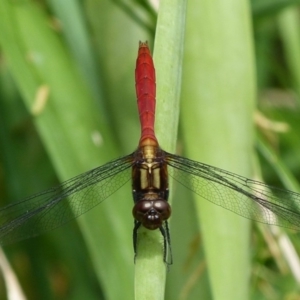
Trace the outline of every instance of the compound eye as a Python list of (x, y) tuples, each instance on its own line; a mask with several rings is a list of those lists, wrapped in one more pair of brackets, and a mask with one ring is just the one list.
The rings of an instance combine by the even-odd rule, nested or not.
[(171, 213), (171, 208), (168, 202), (163, 200), (158, 200), (154, 202), (153, 207), (161, 216), (161, 219), (164, 220), (168, 219), (170, 217)]
[(153, 207), (153, 205), (152, 201), (142, 200), (138, 202), (137, 202), (133, 208), (133, 210), (132, 212), (135, 219), (143, 224), (145, 217)]
[(152, 207), (153, 206), (151, 201), (139, 201), (135, 206), (137, 210), (138, 210), (142, 213), (147, 213)]

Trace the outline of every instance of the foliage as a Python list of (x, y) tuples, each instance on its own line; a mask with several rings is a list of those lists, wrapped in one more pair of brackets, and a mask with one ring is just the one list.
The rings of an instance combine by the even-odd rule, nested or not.
[[(157, 130), (162, 147), (174, 149), (179, 107), (167, 98), (179, 96), (181, 75), (183, 75), (179, 132), (176, 151), (191, 158), (229, 169), (242, 175), (258, 178), (261, 169), (266, 182), (300, 192), (296, 179), (300, 172), (299, 142), (300, 44), (298, 1), (266, 0), (252, 1), (251, 7), (247, 1), (218, 1), (189, 1), (187, 11), (183, 0), (178, 11), (167, 9), (163, 0), (157, 19), (156, 9), (147, 1), (116, 0), (112, 1), (60, 1), (2, 0), (0, 4), (0, 32), (1, 58), (0, 81), (0, 166), (1, 206), (46, 188), (134, 150), (139, 136), (139, 128), (134, 89), (134, 66), (139, 40), (148, 40), (153, 47), (158, 75)], [(174, 186), (171, 228), (174, 262), (167, 275), (165, 299), (238, 299), (242, 297), (254, 299), (297, 299), (299, 279), (290, 268), (281, 241), (282, 234), (272, 232), (264, 226), (253, 224), (250, 231), (248, 222), (222, 210), (218, 213), (209, 207), (199, 206), (200, 200), (192, 201), (193, 195), (181, 187)], [(133, 299), (135, 266), (133, 262), (131, 205), (130, 185), (127, 185), (99, 206), (69, 225), (43, 236), (4, 247), (5, 252), (28, 299)], [(173, 90), (167, 87), (168, 75), (163, 74), (164, 70), (174, 73), (172, 79), (179, 84)], [(287, 236), (299, 250), (299, 240), (290, 231)], [(0, 299), (6, 299), (4, 280), (0, 284)], [(253, 127), (252, 118), (254, 114), (256, 134), (252, 133)], [(158, 277), (160, 284), (164, 287), (164, 277)], [(169, 139), (168, 119), (172, 132)], [(184, 59), (181, 73), (181, 55)], [(186, 30), (185, 43), (181, 42)], [(229, 134), (227, 124), (232, 128)]]

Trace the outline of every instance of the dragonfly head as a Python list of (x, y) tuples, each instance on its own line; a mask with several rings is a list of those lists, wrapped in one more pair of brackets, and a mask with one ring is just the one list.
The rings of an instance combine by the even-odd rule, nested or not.
[(141, 200), (136, 203), (133, 209), (133, 214), (134, 218), (142, 224), (145, 228), (152, 230), (159, 228), (163, 225), (163, 222), (169, 218), (171, 214), (171, 208), (167, 201), (163, 199), (157, 199), (155, 200)]

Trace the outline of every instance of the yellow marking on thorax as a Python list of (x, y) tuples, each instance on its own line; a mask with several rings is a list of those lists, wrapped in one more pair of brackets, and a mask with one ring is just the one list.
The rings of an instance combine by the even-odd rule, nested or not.
[(142, 147), (143, 157), (145, 159), (145, 163), (144, 164), (145, 168), (141, 168), (140, 170), (141, 174), (140, 181), (141, 187), (142, 189), (151, 188), (159, 188), (160, 186), (160, 170), (159, 168), (155, 168), (155, 162), (152, 161), (155, 157), (157, 146), (149, 145), (147, 145)]

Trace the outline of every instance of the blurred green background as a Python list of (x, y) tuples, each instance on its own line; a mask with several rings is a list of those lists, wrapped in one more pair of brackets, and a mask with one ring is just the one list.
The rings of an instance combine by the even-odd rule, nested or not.
[[(139, 40), (148, 40), (152, 49), (156, 32), (157, 7), (152, 2), (123, 0), (107, 1), (51, 0), (47, 1), (1, 0), (0, 5), (0, 121), (0, 202), (2, 206), (52, 186), (108, 161), (131, 152), (136, 148), (140, 133), (134, 86), (134, 70)], [(300, 82), (300, 22), (299, 1), (265, 0), (239, 1), (192, 1), (188, 2), (186, 14), (186, 31), (182, 79), (181, 109), (177, 152), (205, 163), (212, 163), (204, 149), (212, 141), (219, 141), (221, 146), (213, 146), (207, 152), (219, 152), (220, 168), (224, 157), (227, 135), (206, 124), (205, 115), (198, 125), (198, 103), (210, 97), (209, 92), (215, 89), (240, 105), (246, 104), (242, 111), (228, 106), (223, 95), (218, 98), (219, 111), (212, 113), (214, 119), (219, 119), (218, 114), (226, 114), (226, 122), (231, 123), (242, 149), (228, 149), (232, 157), (237, 158), (241, 153), (248, 166), (233, 167), (234, 172), (261, 180), (260, 171), (266, 183), (299, 191), (296, 180), (300, 174), (300, 115), (299, 104)], [(28, 299), (134, 299), (134, 270), (132, 240), (132, 203), (130, 186), (126, 185), (101, 205), (68, 225), (42, 236), (4, 247), (5, 252)], [(214, 231), (201, 214), (198, 218), (192, 195), (181, 186), (174, 186), (171, 228), (174, 263), (167, 275), (165, 299), (241, 299), (241, 295), (246, 299), (300, 299), (299, 278), (292, 272), (279, 239), (265, 226), (253, 223), (241, 226), (249, 245), (229, 244), (237, 252), (226, 258), (227, 264), (241, 253), (245, 253), (245, 272), (238, 271), (237, 276), (230, 277), (231, 270), (227, 270), (226, 278), (214, 279), (215, 271), (210, 271), (211, 261), (222, 260), (223, 250), (221, 240), (218, 253), (203, 243), (203, 236), (214, 236)], [(296, 249), (300, 249), (299, 236), (288, 231), (287, 237)], [(234, 71), (221, 79), (215, 76), (233, 65), (244, 75)], [(0, 279), (0, 299), (7, 299), (5, 283)], [(230, 285), (240, 291), (221, 292)], [(249, 136), (240, 133), (240, 128), (249, 128)], [(223, 225), (230, 232), (241, 229)], [(172, 28), (170, 23), (165, 31), (166, 37)], [(213, 107), (211, 103), (204, 102), (205, 107)], [(211, 119), (210, 111), (205, 111), (207, 118)], [(215, 42), (223, 36), (222, 44)], [(229, 237), (223, 232), (225, 243)], [(250, 131), (255, 124), (255, 135)], [(298, 261), (291, 264), (297, 269)], [(205, 215), (214, 223), (213, 217)], [(298, 255), (289, 255), (296, 260)]]

